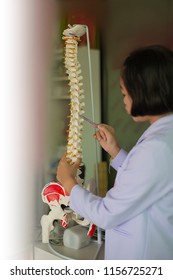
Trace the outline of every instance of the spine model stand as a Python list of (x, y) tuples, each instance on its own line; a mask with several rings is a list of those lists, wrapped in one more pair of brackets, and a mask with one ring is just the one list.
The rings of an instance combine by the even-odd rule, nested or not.
[[(71, 26), (63, 32), (63, 39), (65, 42), (65, 66), (69, 81), (70, 107), (69, 123), (67, 143), (67, 152), (66, 156), (69, 163), (72, 164), (78, 159), (76, 158), (82, 158), (82, 141), (83, 119), (79, 116), (84, 113), (84, 93), (82, 79), (83, 79), (77, 55), (78, 55), (78, 45), (81, 36), (85, 34), (85, 26), (81, 25), (74, 25), (76, 26)], [(64, 188), (59, 183), (55, 182), (51, 182), (44, 187), (42, 191), (42, 201), (48, 204), (51, 210), (48, 215), (43, 215), (41, 219), (42, 233), (42, 243), (49, 243), (49, 235), (50, 231), (54, 228), (53, 221), (59, 219), (61, 224), (64, 228), (68, 227), (69, 220), (72, 219), (78, 224), (85, 226), (89, 225), (88, 236), (93, 236), (96, 226), (89, 221), (85, 219), (81, 219), (75, 212), (68, 208), (70, 203), (70, 198), (69, 194), (65, 192)], [(81, 172), (79, 169), (77, 175), (77, 180), (78, 184), (83, 185), (83, 181), (79, 176)]]

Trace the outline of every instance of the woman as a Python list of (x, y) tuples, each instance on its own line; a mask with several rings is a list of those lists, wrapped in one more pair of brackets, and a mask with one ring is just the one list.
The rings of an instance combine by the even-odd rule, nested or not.
[(108, 152), (112, 159), (111, 165), (117, 172), (114, 186), (109, 190), (104, 198), (99, 197), (90, 193), (78, 185), (75, 179), (76, 171), (80, 163), (79, 159), (71, 166), (66, 162), (65, 155), (60, 162), (57, 171), (57, 178), (71, 195), (70, 207), (79, 214), (105, 230), (105, 259), (173, 259), (173, 53), (167, 48), (160, 46), (151, 46), (133, 52), (126, 59), (122, 68), (120, 84), (126, 111), (130, 114), (135, 122), (149, 122), (150, 126), (143, 134), (129, 153), (125, 152), (117, 143), (113, 128), (107, 125), (102, 124), (98, 125), (98, 130), (95, 135), (103, 149)]

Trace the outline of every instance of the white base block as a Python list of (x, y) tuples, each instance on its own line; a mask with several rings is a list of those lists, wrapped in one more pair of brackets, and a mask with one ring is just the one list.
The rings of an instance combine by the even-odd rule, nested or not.
[(87, 234), (88, 230), (85, 228), (79, 225), (75, 225), (77, 226), (74, 226), (65, 230), (64, 232), (63, 239), (64, 246), (73, 249), (78, 249), (82, 248), (86, 246), (90, 243), (90, 238)]

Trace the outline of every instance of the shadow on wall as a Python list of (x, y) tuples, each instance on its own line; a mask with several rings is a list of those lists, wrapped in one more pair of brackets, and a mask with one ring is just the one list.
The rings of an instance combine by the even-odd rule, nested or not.
[[(160, 0), (130, 0), (132, 1), (124, 0), (108, 0), (108, 11), (107, 13), (109, 16), (105, 22), (104, 31), (104, 53), (106, 56), (107, 79), (106, 83), (107, 91), (103, 92), (103, 98), (107, 103), (107, 109), (106, 122), (115, 128), (116, 134), (120, 145), (128, 151), (131, 149), (143, 132), (149, 125), (145, 123), (134, 123), (130, 116), (125, 111), (123, 104), (122, 96), (119, 85), (119, 70), (125, 57), (133, 50), (139, 47), (155, 44), (162, 44), (173, 48), (173, 35), (172, 31), (173, 23), (173, 1), (167, 0), (164, 1)], [(113, 185), (116, 174), (112, 168), (109, 177), (109, 188)]]
[(121, 64), (124, 57), (132, 50), (139, 47), (147, 45), (156, 44), (163, 44), (173, 48), (173, 35), (172, 31), (173, 25), (173, 0), (130, 0), (132, 1), (124, 0), (109, 0), (108, 11), (109, 16), (107, 22), (107, 26), (108, 26), (105, 38), (105, 43), (107, 50), (108, 55), (110, 59), (113, 63), (113, 68), (118, 68)]

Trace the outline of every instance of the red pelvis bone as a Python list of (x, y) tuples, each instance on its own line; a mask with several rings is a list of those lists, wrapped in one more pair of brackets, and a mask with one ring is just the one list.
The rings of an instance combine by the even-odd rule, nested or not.
[(65, 190), (60, 184), (55, 182), (51, 182), (44, 187), (42, 191), (42, 197), (43, 201), (49, 205), (49, 206), (53, 206), (53, 202), (56, 201), (58, 201), (59, 204), (64, 204), (65, 206), (69, 206), (69, 195)]

